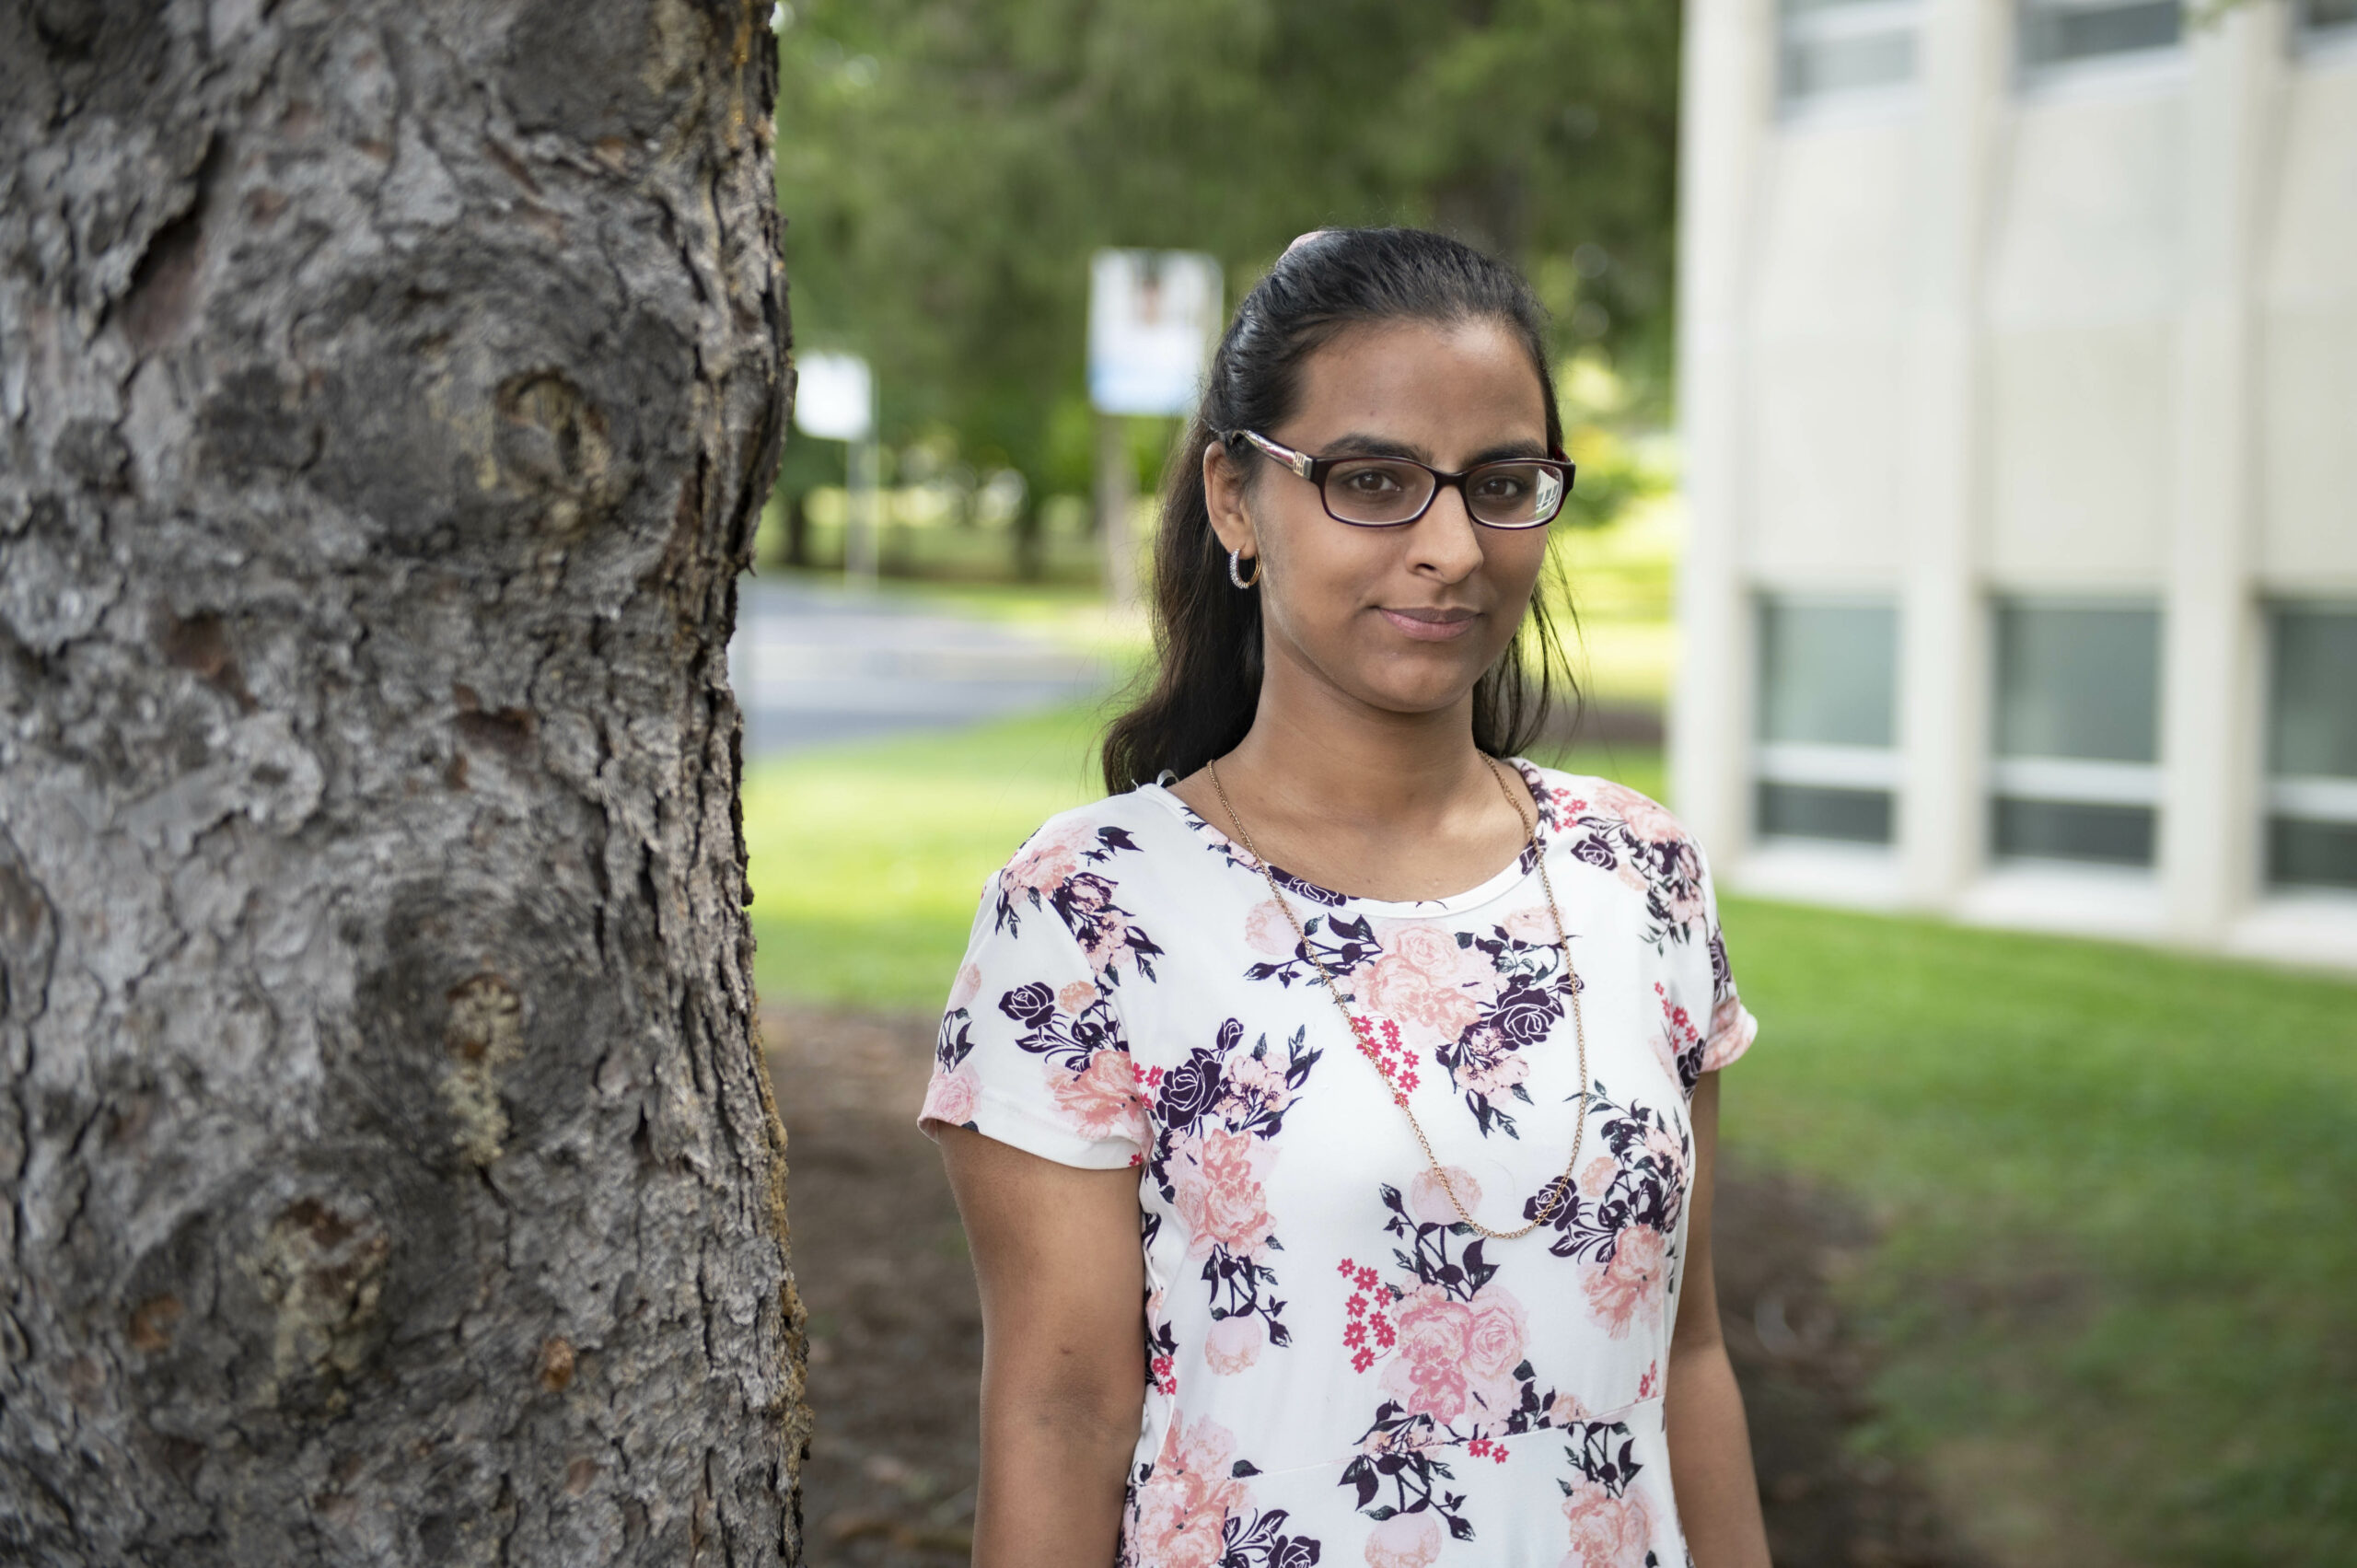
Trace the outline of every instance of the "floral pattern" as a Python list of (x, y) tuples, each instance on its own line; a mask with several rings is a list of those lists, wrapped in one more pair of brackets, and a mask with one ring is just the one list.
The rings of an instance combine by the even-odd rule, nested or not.
[[(1186, 1238), (1186, 1258), (1202, 1264), (1201, 1279), (1209, 1287), (1211, 1325), (1203, 1344), (1204, 1362), (1214, 1373), (1231, 1376), (1256, 1365), (1263, 1347), (1291, 1344), (1271, 1254), (1280, 1250), (1265, 1190), (1285, 1110), (1304, 1088), (1321, 1052), (1305, 1048), (1306, 1030), (1296, 1030), (1280, 1055), (1272, 1056), (1265, 1035), (1248, 1051), (1239, 1051), (1243, 1025), (1230, 1018), (1221, 1025), (1213, 1049), (1198, 1048), (1171, 1072), (1151, 1068), (1141, 1080), (1157, 1127), (1146, 1173), (1176, 1216)], [(1149, 1247), (1160, 1226), (1160, 1214), (1148, 1214), (1144, 1222)]]
[(1249, 1462), (1234, 1458), (1237, 1443), (1233, 1432), (1207, 1418), (1189, 1423), (1174, 1414), (1154, 1459), (1138, 1466), (1130, 1487), (1121, 1562), (1126, 1568), (1306, 1568), (1319, 1562), (1322, 1549), (1317, 1540), (1283, 1533), (1289, 1515), (1282, 1507), (1262, 1512), (1255, 1507), (1248, 1478), (1260, 1473)]
[[(1594, 1086), (1589, 1110), (1605, 1147), (1573, 1177), (1573, 1191), (1553, 1209), (1550, 1253), (1582, 1263), (1580, 1284), (1594, 1319), (1613, 1339), (1627, 1339), (1634, 1326), (1660, 1329), (1677, 1260), (1671, 1238), (1679, 1234), (1692, 1157), (1691, 1135), (1681, 1118), (1636, 1101), (1617, 1105), (1600, 1080)], [(1524, 1218), (1535, 1218), (1561, 1184), (1561, 1179), (1526, 1203)]]
[(1469, 1173), (1453, 1167), (1418, 1177), (1407, 1194), (1388, 1184), (1380, 1189), (1388, 1233), (1404, 1245), (1393, 1249), (1394, 1276), (1346, 1256), (1337, 1269), (1351, 1286), (1341, 1342), (1350, 1350), (1352, 1369), (1363, 1374), (1379, 1366), (1380, 1402), (1338, 1483), (1354, 1489), (1357, 1509), (1379, 1524), (1397, 1516), (1429, 1515), (1433, 1528), (1461, 1541), (1479, 1539), (1461, 1493), (1452, 1490), (1452, 1458), (1504, 1465), (1509, 1458), (1508, 1436), (1582, 1422), (1586, 1409), (1575, 1394), (1541, 1390), (1530, 1357), (1531, 1315), (1484, 1254), (1490, 1244), (1457, 1216), (1457, 1202), (1478, 1203), (1480, 1190)]
[[(1521, 766), (1538, 807), (1539, 843), (1472, 893), (1411, 904), (1348, 898), (1271, 868), (1292, 912), (1272, 900), (1260, 864), (1166, 791), (1150, 786), (1051, 820), (990, 882), (946, 1007), (923, 1120), (964, 1126), (1071, 1166), (1135, 1168), (1145, 1272), (1146, 1413), (1124, 1501), (1120, 1561), (1134, 1567), (1298, 1568), (1325, 1562), (1422, 1568), (1446, 1561), (1541, 1561), (1624, 1568), (1684, 1562), (1661, 1412), (1694, 1156), (1686, 1103), (1701, 1077), (1740, 1056), (1755, 1029), (1735, 992), (1701, 854), (1661, 807), (1618, 786)], [(1564, 938), (1580, 962), (1590, 1057), (1584, 1158), (1566, 1175), (1561, 1164), (1581, 1101)], [(1564, 1186), (1544, 1228), (1515, 1243), (1484, 1238), (1465, 1216), (1500, 1226), (1534, 1214)], [(1411, 1104), (1446, 1167), (1433, 1170), (1394, 1099)], [(1346, 1028), (1311, 960), (1332, 972), (1353, 1015)], [(1561, 904), (1560, 933), (1535, 873), (1542, 853)]]
[[(1530, 1104), (1525, 1048), (1546, 1039), (1564, 1017), (1574, 982), (1566, 973), (1550, 916), (1543, 905), (1516, 911), (1485, 931), (1450, 930), (1426, 920), (1386, 923), (1334, 913), (1309, 915), (1286, 956), (1261, 958), (1245, 969), (1246, 979), (1324, 988), (1311, 958), (1324, 964), (1354, 1010), (1354, 1024), (1394, 1085), (1411, 1093), (1422, 1079), (1415, 1065), (1429, 1057), (1463, 1098), (1480, 1132), (1519, 1137), (1518, 1122), (1505, 1102)], [(1265, 954), (1271, 901), (1263, 901), (1247, 918), (1247, 946)]]
[(1569, 1527), (1568, 1568), (1655, 1568), (1660, 1560), (1651, 1545), (1655, 1531), (1643, 1494), (1630, 1489), (1641, 1468), (1633, 1454), (1635, 1445), (1626, 1423), (1576, 1421), (1568, 1424), (1566, 1453), (1572, 1477), (1557, 1479), (1562, 1496), (1562, 1510)]

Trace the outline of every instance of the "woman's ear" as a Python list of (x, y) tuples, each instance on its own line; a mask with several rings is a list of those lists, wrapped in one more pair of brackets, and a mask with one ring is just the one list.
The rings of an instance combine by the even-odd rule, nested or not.
[(1203, 448), (1202, 471), (1206, 507), (1211, 526), (1224, 547), (1238, 552), (1247, 560), (1258, 558), (1260, 551), (1257, 530), (1244, 505), (1248, 478), (1241, 460), (1230, 454), (1222, 441), (1215, 437)]

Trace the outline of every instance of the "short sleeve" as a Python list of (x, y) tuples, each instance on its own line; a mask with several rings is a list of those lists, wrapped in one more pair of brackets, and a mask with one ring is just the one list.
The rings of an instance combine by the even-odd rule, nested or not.
[(1702, 872), (1703, 935), (1711, 970), (1712, 1005), (1709, 1026), (1703, 1043), (1701, 1071), (1707, 1073), (1726, 1067), (1744, 1054), (1756, 1038), (1759, 1024), (1741, 1001), (1727, 958), (1715, 892), (1706, 864)]
[(954, 981), (937, 1040), (935, 1063), (918, 1123), (932, 1137), (940, 1123), (957, 1124), (1059, 1164), (1084, 1168), (1119, 1168), (1141, 1164), (1148, 1139), (1144, 1103), (1109, 976), (1095, 967), (1066, 919), (1089, 917), (1085, 904), (1028, 886), (1002, 870), (985, 887), (966, 954)]

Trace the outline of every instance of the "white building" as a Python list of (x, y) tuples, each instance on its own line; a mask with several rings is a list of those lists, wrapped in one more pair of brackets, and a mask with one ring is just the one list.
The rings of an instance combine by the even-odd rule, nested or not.
[(2213, 21), (2164, 0), (1689, 0), (1682, 157), (1681, 382), (1692, 534), (1679, 594), (1685, 652), (1671, 727), (1673, 795), (1728, 885), (1764, 893), (2357, 965), (2357, 0), (2247, 0)]

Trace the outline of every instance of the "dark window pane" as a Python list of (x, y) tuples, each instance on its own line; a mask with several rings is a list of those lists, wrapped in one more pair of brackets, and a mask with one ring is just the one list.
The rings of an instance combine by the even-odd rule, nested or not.
[(2155, 814), (2151, 807), (2084, 805), (2001, 797), (1994, 800), (1994, 847), (1999, 857), (2078, 860), (2124, 865), (2148, 866), (2153, 862)]
[(2089, 3), (2085, 0), (2026, 0), (2021, 13), (2021, 46), (2024, 64), (2034, 67), (2105, 55), (2171, 47), (2180, 41), (2183, 15), (2179, 0), (2131, 0), (2112, 4)]
[(2336, 28), (2357, 28), (2357, 0), (2307, 0), (2304, 20), (2309, 29), (2320, 30)]
[(2281, 608), (2273, 615), (2270, 760), (2271, 771), (2279, 775), (2357, 777), (2357, 608)]
[(1892, 805), (1888, 792), (1827, 788), (1761, 783), (1758, 787), (1759, 831), (1764, 837), (1789, 837), (1887, 844), (1891, 839)]
[(2057, 605), (2020, 601), (2000, 604), (1997, 613), (1996, 751), (1999, 756), (2150, 762), (2157, 760), (2159, 613), (2147, 608)]
[(2269, 873), (2270, 881), (2278, 885), (2357, 889), (2357, 823), (2328, 823), (2277, 817), (2269, 823)]
[(1760, 736), (1768, 741), (1887, 748), (1894, 741), (1896, 611), (1888, 605), (1822, 603), (1771, 598), (1760, 601)]

